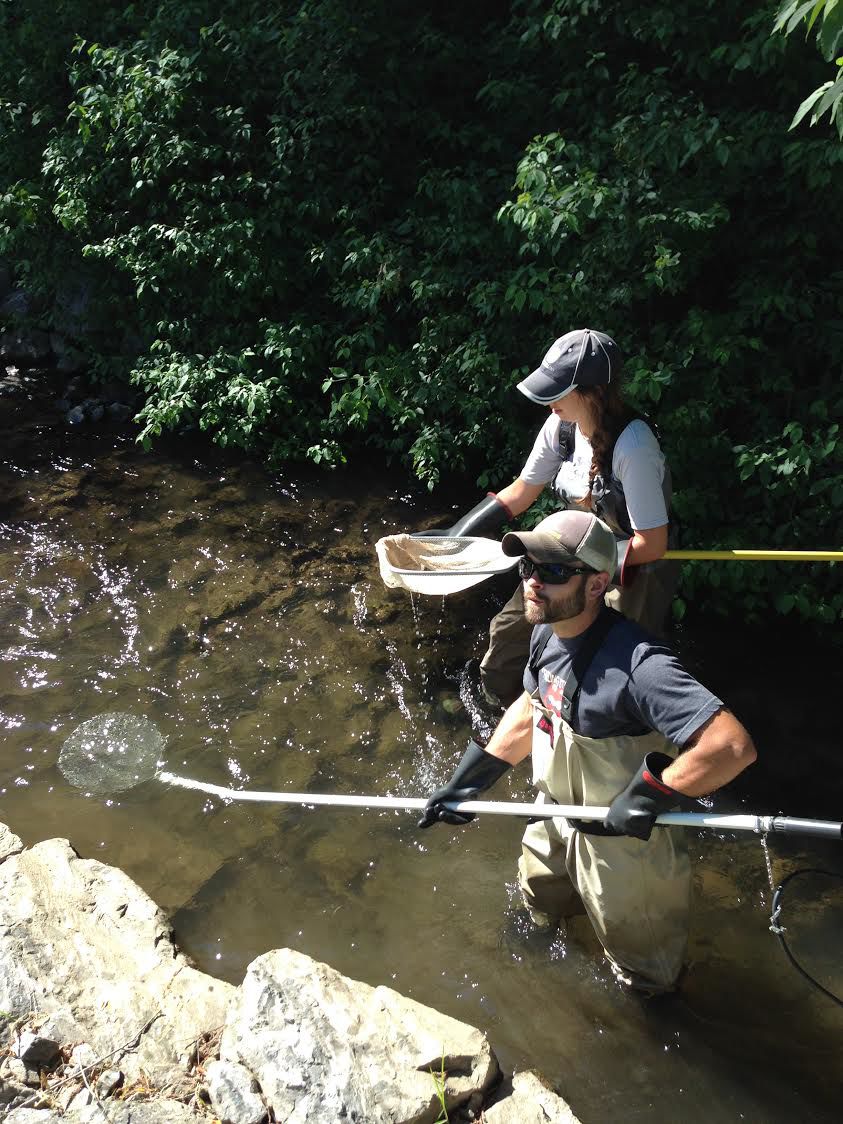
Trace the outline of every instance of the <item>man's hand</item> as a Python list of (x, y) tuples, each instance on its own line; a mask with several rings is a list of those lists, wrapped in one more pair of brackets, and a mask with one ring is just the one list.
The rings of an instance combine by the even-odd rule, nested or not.
[(663, 770), (673, 763), (667, 754), (653, 752), (647, 755), (633, 778), (624, 790), (615, 797), (611, 803), (606, 818), (602, 821), (569, 820), (571, 824), (584, 834), (607, 836), (629, 836), (649, 841), (657, 816), (676, 807), (687, 799), (680, 793), (663, 782), (661, 778)]
[(417, 826), (427, 828), (437, 822), (443, 822), (455, 825), (464, 825), (475, 818), (473, 813), (464, 813), (452, 811), (443, 805), (447, 802), (453, 803), (472, 799), (489, 788), (511, 767), (509, 763), (488, 753), (474, 741), (470, 740), (467, 748), (453, 775), (444, 787), (435, 790), (431, 795)]
[(649, 753), (635, 775), (626, 788), (612, 800), (606, 820), (594, 822), (569, 820), (576, 828), (586, 834), (601, 835), (626, 835), (648, 840), (657, 815), (678, 807), (689, 810), (697, 806), (694, 798), (708, 794), (728, 783), (756, 759), (756, 751), (748, 732), (729, 711), (722, 709), (712, 716), (694, 736), (684, 751), (675, 760), (662, 753)]

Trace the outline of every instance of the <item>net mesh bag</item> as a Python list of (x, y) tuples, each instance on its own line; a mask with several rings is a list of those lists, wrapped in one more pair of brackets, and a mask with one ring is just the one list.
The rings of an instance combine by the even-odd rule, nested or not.
[(83, 722), (64, 743), (58, 756), (58, 768), (71, 784), (89, 793), (103, 795), (124, 791), (152, 778), (163, 763), (165, 741), (155, 724), (145, 717), (127, 713), (109, 712)]
[(513, 568), (518, 563), (518, 558), (504, 555), (499, 541), (478, 537), (413, 536), (409, 534), (399, 534), (381, 538), (376, 544), (380, 573), (385, 584), (391, 588), (401, 588), (424, 595), (446, 596), (460, 592), (493, 576)]

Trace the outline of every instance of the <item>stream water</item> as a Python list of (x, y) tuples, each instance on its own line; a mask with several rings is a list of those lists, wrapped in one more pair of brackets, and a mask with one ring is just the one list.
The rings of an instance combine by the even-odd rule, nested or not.
[[(360, 980), (388, 985), (486, 1031), (505, 1069), (537, 1067), (585, 1121), (839, 1120), (843, 1014), (791, 970), (768, 927), (771, 894), (759, 839), (694, 833), (695, 909), (689, 970), (677, 997), (646, 1003), (617, 990), (586, 927), (576, 921), (564, 941), (524, 930), (512, 885), (521, 827), (516, 821), (479, 819), (464, 829), (417, 830), (412, 815), (226, 803), (152, 780), (118, 795), (88, 795), (57, 770), (60, 748), (82, 723), (113, 711), (154, 722), (172, 772), (231, 787), (421, 796), (450, 774), (470, 732), (466, 709), (486, 628), (505, 585), (482, 586), (445, 602), (388, 591), (380, 583), (373, 548), (377, 537), (445, 517), (448, 506), (388, 472), (352, 471), (320, 476), (293, 469), (274, 474), (182, 445), (147, 456), (121, 433), (66, 433), (40, 422), (38, 414), (13, 417), (0, 456), (4, 480), (0, 527), (0, 818), (29, 844), (57, 835), (69, 838), (80, 853), (123, 868), (172, 915), (177, 939), (204, 970), (238, 983), (250, 959), (273, 947), (295, 947)], [(841, 818), (842, 803), (831, 655), (772, 622), (762, 632), (725, 620), (698, 620), (677, 640), (685, 658), (753, 729), (761, 761), (716, 802), (716, 807)], [(783, 918), (794, 950), (826, 985), (842, 993), (843, 883), (818, 877), (793, 884)], [(803, 864), (843, 872), (839, 847), (770, 842), (775, 879)], [(529, 799), (528, 770), (523, 766), (496, 788), (495, 798)]]

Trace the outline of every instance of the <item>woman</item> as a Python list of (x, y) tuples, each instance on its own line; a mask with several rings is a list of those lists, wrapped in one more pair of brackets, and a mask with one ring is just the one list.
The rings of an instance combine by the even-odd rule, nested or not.
[[(671, 477), (657, 438), (648, 424), (625, 405), (620, 392), (621, 360), (617, 345), (608, 335), (589, 329), (571, 331), (554, 343), (538, 368), (517, 387), (528, 398), (551, 411), (518, 478), (495, 495), (491, 495), (447, 532), (451, 534), (479, 534), (505, 519), (513, 519), (532, 505), (548, 483), (552, 483), (562, 507), (592, 510), (612, 528), (618, 540), (618, 568), (606, 602), (653, 633), (661, 633), (679, 570), (675, 563), (658, 562), (668, 547)], [(520, 694), (532, 627), (524, 619), (521, 585), (490, 626), (490, 646), (481, 664), (482, 688), (491, 701), (507, 706)]]

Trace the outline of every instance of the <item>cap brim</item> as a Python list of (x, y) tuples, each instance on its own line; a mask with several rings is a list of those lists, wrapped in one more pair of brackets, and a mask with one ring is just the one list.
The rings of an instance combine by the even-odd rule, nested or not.
[(511, 557), (529, 555), (536, 562), (583, 565), (581, 561), (576, 555), (563, 553), (560, 549), (560, 545), (557, 539), (541, 532), (508, 532), (503, 538), (501, 545), (504, 554)]
[(540, 367), (517, 385), (517, 389), (529, 399), (534, 402), (541, 405), (547, 405), (564, 397), (575, 388), (573, 384), (561, 387), (559, 377), (552, 375)]

